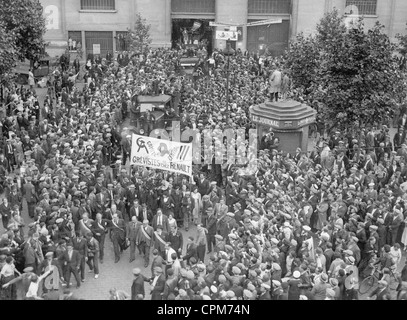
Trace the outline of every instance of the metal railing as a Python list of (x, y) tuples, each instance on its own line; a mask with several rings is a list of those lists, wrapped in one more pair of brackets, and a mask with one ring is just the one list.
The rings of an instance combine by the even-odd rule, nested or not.
[(81, 0), (81, 10), (115, 10), (115, 0)]
[[(346, 3), (346, 7), (352, 6), (356, 6), (358, 8), (358, 12), (352, 12), (352, 14), (367, 15), (376, 15), (377, 5), (377, 0), (347, 0)], [(349, 14), (351, 13), (347, 12), (345, 13)]]

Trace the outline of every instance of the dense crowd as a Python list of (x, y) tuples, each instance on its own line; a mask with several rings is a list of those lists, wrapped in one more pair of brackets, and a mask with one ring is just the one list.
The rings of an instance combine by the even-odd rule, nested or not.
[[(379, 287), (368, 295), (381, 299), (395, 299), (390, 283), (397, 284), (397, 300), (406, 297), (407, 268), (397, 272), (407, 242), (405, 193), (407, 172), (406, 115), (399, 117), (399, 131), (391, 142), (388, 128), (384, 124), (343, 133), (338, 132), (318, 141), (311, 155), (299, 149), (292, 155), (282, 153), (283, 148), (271, 131), (261, 138), (257, 172), (248, 175), (242, 174), (241, 166), (225, 162), (196, 166), (194, 179), (144, 167), (128, 167), (132, 129), (122, 124), (131, 111), (139, 112), (138, 95), (171, 95), (171, 104), (165, 112), (168, 117), (180, 116), (181, 128), (199, 129), (254, 128), (249, 119), (249, 107), (286, 93), (290, 82), (276, 59), (238, 52), (231, 58), (230, 83), (230, 101), (226, 103), (226, 60), (221, 51), (216, 51), (208, 58), (204, 49), (196, 53), (200, 60), (192, 78), (184, 74), (180, 63), (182, 51), (155, 49), (143, 54), (120, 53), (116, 58), (89, 60), (85, 66), (85, 74), (76, 79), (77, 66), (55, 70), (49, 82), (49, 95), (40, 103), (35, 91), (10, 83), (5, 92), (7, 116), (2, 123), (3, 138), (0, 159), (0, 177), (4, 195), (0, 209), (3, 226), (6, 230), (0, 239), (1, 299), (50, 299), (58, 294), (61, 285), (65, 288), (64, 298), (71, 299), (72, 274), (78, 288), (84, 280), (87, 267), (99, 278), (99, 264), (103, 263), (105, 242), (113, 242), (115, 262), (119, 261), (124, 250), (130, 250), (130, 261), (144, 259), (144, 269), (135, 268), (131, 291), (111, 289), (111, 299), (144, 299), (149, 289), (153, 300), (272, 300), (327, 299), (348, 300), (359, 299), (359, 286), (364, 278), (379, 272)], [(154, 119), (140, 116), (136, 119), (154, 127)], [(24, 197), (30, 221), (21, 218)], [(195, 235), (184, 238), (182, 230), (195, 230)], [(84, 89), (79, 91), (76, 81), (85, 81)]]

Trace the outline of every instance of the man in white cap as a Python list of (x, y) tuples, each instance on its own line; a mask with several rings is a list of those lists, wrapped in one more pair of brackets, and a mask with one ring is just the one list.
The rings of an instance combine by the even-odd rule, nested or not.
[(151, 286), (151, 300), (162, 300), (162, 296), (164, 292), (166, 280), (164, 274), (163, 276), (163, 271), (161, 267), (156, 267), (154, 270), (154, 277)]
[(271, 286), (269, 284), (263, 283), (260, 286), (260, 293), (258, 299), (259, 300), (272, 300), (271, 297), (270, 292)]
[(287, 282), (289, 286), (288, 293), (288, 300), (299, 300), (300, 293), (300, 289), (299, 285), (301, 284), (301, 278), (300, 280), (301, 275), (300, 271), (296, 270), (293, 273), (292, 278), (288, 279)]

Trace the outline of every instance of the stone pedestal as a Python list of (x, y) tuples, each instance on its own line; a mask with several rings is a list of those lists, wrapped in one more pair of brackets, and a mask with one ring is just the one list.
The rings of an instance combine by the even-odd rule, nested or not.
[(250, 112), (251, 120), (257, 124), (257, 132), (260, 140), (271, 128), (274, 134), (274, 135), (280, 139), (280, 150), (293, 154), (294, 154), (297, 147), (301, 148), (303, 152), (307, 152), (308, 144), (308, 137), (309, 125), (315, 122), (316, 118), (316, 111), (307, 105), (294, 101), (283, 101), (279, 102), (267, 102), (263, 104), (250, 107)]

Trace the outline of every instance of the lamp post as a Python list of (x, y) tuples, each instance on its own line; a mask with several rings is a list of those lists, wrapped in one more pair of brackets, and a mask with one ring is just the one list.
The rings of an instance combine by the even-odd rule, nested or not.
[(226, 47), (223, 51), (223, 54), (227, 56), (227, 74), (226, 93), (226, 111), (229, 112), (229, 77), (230, 69), (229, 71), (230, 61), (230, 56), (235, 54), (235, 50), (231, 48), (231, 46), (230, 39), (226, 41)]

